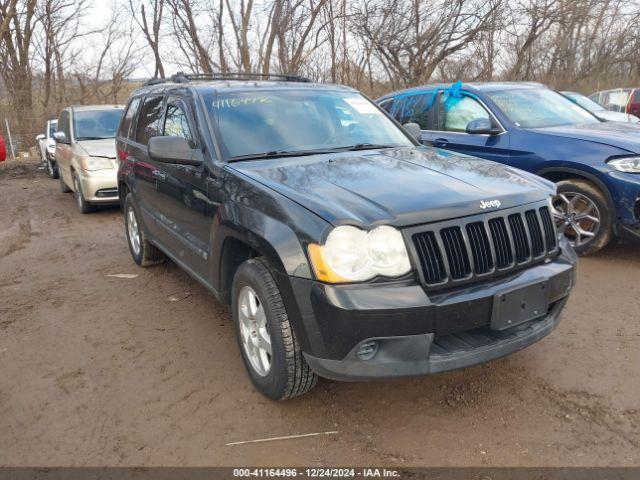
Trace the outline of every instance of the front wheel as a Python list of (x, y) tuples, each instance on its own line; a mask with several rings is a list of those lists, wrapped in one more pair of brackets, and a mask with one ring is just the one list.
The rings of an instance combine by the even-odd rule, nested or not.
[(248, 374), (257, 390), (268, 397), (278, 400), (288, 399), (306, 393), (317, 384), (317, 376), (307, 363), (303, 356), (292, 328), (278, 288), (267, 262), (260, 258), (246, 260), (239, 268), (233, 280), (232, 295), (232, 312), (238, 342)]
[(554, 216), (558, 230), (565, 235), (578, 254), (585, 255), (593, 253), (603, 248), (613, 239), (613, 216), (603, 193), (593, 183), (580, 179), (570, 179), (562, 181), (557, 184), (558, 195), (553, 199)]
[(53, 179), (57, 179), (59, 175), (58, 168), (54, 161), (52, 160), (48, 154), (46, 154), (45, 157), (45, 162), (47, 170), (48, 175)]
[(78, 175), (75, 173), (73, 173), (74, 194), (78, 208), (81, 213), (86, 214), (92, 212), (94, 209), (93, 205), (92, 205), (85, 200), (80, 181)]

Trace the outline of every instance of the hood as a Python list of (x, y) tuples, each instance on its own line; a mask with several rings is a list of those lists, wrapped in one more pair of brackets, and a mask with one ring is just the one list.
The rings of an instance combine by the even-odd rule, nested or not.
[[(513, 207), (545, 199), (555, 192), (555, 184), (523, 171), (485, 160), (426, 147), (405, 148), (362, 151), (267, 160), (258, 160), (233, 163), (229, 167), (263, 184), (305, 207), (334, 225), (349, 223), (365, 227), (382, 223), (402, 227), (481, 213), (487, 211)], [(489, 207), (480, 202), (491, 202)]]
[(109, 139), (91, 140), (85, 140), (76, 142), (87, 155), (95, 157), (104, 157), (114, 159), (116, 158), (115, 138), (110, 138)]
[(639, 123), (640, 119), (634, 115), (620, 112), (608, 111), (598, 111), (594, 113), (598, 118), (608, 121), (624, 122)]
[(601, 122), (592, 124), (579, 124), (531, 129), (531, 131), (568, 138), (571, 138), (595, 142), (607, 145), (634, 153), (640, 153), (640, 125), (632, 123), (614, 122)]

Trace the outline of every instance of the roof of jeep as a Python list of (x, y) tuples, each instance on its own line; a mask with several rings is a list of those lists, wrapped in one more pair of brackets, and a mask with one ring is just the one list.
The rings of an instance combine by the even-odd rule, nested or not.
[(348, 86), (333, 84), (328, 84), (308, 82), (282, 81), (260, 80), (193, 80), (186, 82), (178, 82), (168, 81), (151, 85), (145, 85), (135, 90), (132, 94), (132, 96), (151, 93), (161, 93), (166, 91), (184, 89), (195, 91), (202, 94), (209, 94), (219, 92), (260, 90), (298, 90), (303, 89), (307, 90), (346, 91), (358, 91)]

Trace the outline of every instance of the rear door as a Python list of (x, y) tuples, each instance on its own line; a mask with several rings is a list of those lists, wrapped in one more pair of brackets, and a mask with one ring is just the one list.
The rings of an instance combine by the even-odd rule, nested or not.
[[(208, 278), (209, 274), (207, 265), (211, 227), (210, 215), (211, 210), (207, 192), (208, 166), (206, 162), (198, 166), (165, 163), (159, 164), (163, 174), (156, 176), (158, 217), (163, 227), (163, 241), (174, 255), (202, 278)], [(161, 132), (163, 136), (176, 136), (184, 138), (193, 149), (201, 149), (202, 145), (199, 137), (192, 105), (189, 97), (169, 96), (166, 103)]]
[(148, 143), (150, 138), (161, 135), (164, 109), (164, 95), (149, 95), (144, 99), (135, 124), (135, 130), (132, 126), (132, 138), (128, 145), (128, 150), (127, 154), (132, 166), (134, 177), (134, 193), (142, 214), (144, 224), (150, 234), (161, 241), (165, 234), (159, 223), (160, 215), (158, 208), (157, 179), (163, 176), (163, 167), (148, 156)]
[[(454, 98), (450, 97), (444, 92), (440, 92), (436, 101), (435, 114), (433, 120), (433, 130), (424, 133), (428, 134), (427, 143), (439, 148), (442, 148), (498, 162), (508, 164), (510, 159), (510, 135), (501, 125), (495, 117), (481, 101), (463, 92), (462, 97)], [(482, 134), (466, 134), (466, 127), (471, 121), (477, 119), (486, 119), (496, 126), (500, 127), (501, 133), (496, 135)]]

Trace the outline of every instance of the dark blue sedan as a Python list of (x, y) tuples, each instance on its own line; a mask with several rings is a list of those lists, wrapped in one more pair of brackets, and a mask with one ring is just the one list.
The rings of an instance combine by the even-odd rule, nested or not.
[(614, 239), (622, 238), (640, 242), (640, 128), (636, 125), (601, 121), (560, 94), (540, 84), (517, 82), (505, 83), (463, 84), (423, 86), (390, 94), (379, 99), (377, 103), (399, 122), (420, 133), (421, 141), (425, 144), (503, 163), (540, 175), (557, 183), (558, 193), (554, 202), (556, 221), (560, 230), (568, 237), (578, 253), (585, 254), (597, 251)]

